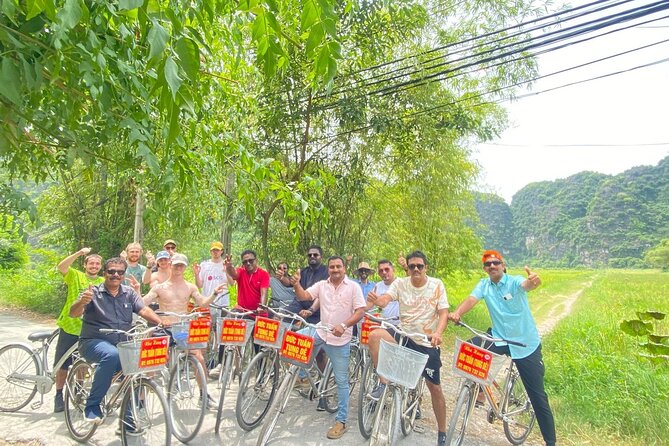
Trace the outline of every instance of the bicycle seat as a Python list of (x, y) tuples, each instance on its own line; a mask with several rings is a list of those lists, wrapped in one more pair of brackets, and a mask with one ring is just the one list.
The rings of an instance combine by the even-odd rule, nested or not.
[(53, 333), (53, 331), (41, 331), (39, 332), (35, 332), (28, 335), (28, 339), (33, 342), (45, 340), (51, 337)]

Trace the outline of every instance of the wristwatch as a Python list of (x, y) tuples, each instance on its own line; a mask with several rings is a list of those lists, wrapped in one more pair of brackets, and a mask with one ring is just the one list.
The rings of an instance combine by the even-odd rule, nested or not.
[(346, 324), (343, 322), (340, 324), (343, 329), (346, 330), (348, 328)]

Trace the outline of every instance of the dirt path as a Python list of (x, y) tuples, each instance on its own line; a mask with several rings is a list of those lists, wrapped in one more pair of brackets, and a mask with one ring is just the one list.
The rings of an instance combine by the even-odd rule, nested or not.
[(568, 296), (561, 301), (556, 302), (552, 307), (547, 317), (537, 325), (537, 328), (541, 337), (551, 332), (560, 321), (571, 314), (573, 305), (580, 297), (584, 291), (592, 285), (592, 281), (584, 283), (584, 287)]

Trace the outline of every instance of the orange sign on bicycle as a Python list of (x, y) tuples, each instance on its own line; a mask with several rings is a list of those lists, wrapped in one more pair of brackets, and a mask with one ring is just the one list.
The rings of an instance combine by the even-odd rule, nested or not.
[(188, 344), (203, 343), (207, 343), (211, 329), (211, 320), (207, 318), (202, 318), (198, 319), (190, 320), (188, 335)]
[(281, 356), (287, 359), (296, 361), (303, 364), (309, 364), (314, 345), (314, 338), (309, 336), (290, 331), (286, 331), (284, 336), (280, 353)]
[(482, 380), (487, 380), (493, 359), (493, 355), (489, 351), (469, 343), (462, 342), (456, 358), (455, 368), (467, 374)]
[(259, 341), (263, 341), (274, 344), (277, 340), (279, 335), (280, 325), (279, 321), (263, 317), (257, 317), (256, 322), (254, 328), (254, 339)]
[(158, 366), (167, 364), (168, 353), (169, 337), (165, 336), (164, 337), (148, 338), (141, 341), (140, 351), (139, 368), (145, 368)]
[(247, 321), (240, 319), (224, 319), (222, 322), (222, 327), (221, 331), (220, 340), (223, 343), (234, 342), (239, 343), (243, 343), (245, 339), (246, 332), (247, 326)]
[(380, 324), (371, 320), (366, 316), (365, 316), (364, 320), (361, 326), (360, 339), (360, 344), (367, 345), (369, 341), (369, 335), (372, 330), (371, 327), (380, 325)]

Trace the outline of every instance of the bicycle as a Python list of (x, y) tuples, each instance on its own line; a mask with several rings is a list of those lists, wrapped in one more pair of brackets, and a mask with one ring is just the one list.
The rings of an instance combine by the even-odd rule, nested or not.
[[(149, 445), (156, 444), (170, 445), (172, 435), (166, 400), (160, 388), (149, 374), (163, 369), (167, 363), (169, 336), (146, 337), (159, 327), (150, 327), (140, 332), (144, 326), (138, 325), (128, 331), (113, 329), (99, 329), (104, 333), (118, 333), (127, 335), (130, 340), (117, 344), (122, 367), (122, 374), (117, 375), (101, 404), (103, 420), (120, 407), (120, 437), (123, 445), (145, 444)], [(97, 364), (90, 364), (80, 357), (69, 369), (64, 390), (65, 416), (66, 425), (72, 438), (79, 442), (87, 442), (96, 431), (98, 424), (90, 422), (85, 419), (84, 409), (90, 392)]]
[(157, 312), (161, 315), (176, 317), (179, 321), (175, 323), (169, 328), (174, 342), (170, 349), (167, 384), (167, 400), (172, 430), (175, 437), (183, 443), (187, 443), (194, 439), (200, 430), (203, 422), (208, 403), (207, 380), (204, 369), (196, 355), (191, 352), (195, 349), (206, 348), (211, 329), (211, 320), (206, 318), (206, 313), (196, 311), (188, 314), (181, 314), (170, 312)]
[[(291, 325), (280, 320), (258, 317), (255, 324), (253, 334), (253, 342), (260, 346), (260, 350), (249, 363), (244, 372), (238, 390), (235, 413), (238, 425), (247, 432), (256, 428), (263, 420), (274, 398), (278, 387), (281, 367), (278, 354), (285, 331)], [(262, 306), (260, 307), (273, 315), (280, 314), (270, 307)]]
[[(289, 368), (284, 374), (278, 389), (269, 407), (260, 431), (257, 441), (257, 446), (264, 446), (269, 442), (280, 415), (284, 412), (300, 371), (304, 370), (309, 383), (313, 399), (318, 399), (330, 413), (334, 413), (338, 407), (337, 391), (332, 366), (329, 361), (322, 372), (315, 363), (315, 356), (313, 350), (315, 343), (314, 337), (303, 334), (290, 330), (286, 330), (283, 337), (282, 345), (279, 355), (280, 360), (289, 364)], [(330, 327), (320, 324), (311, 324), (297, 314), (290, 314), (273, 310), (273, 314), (282, 320), (289, 320), (298, 321), (304, 326), (315, 330), (320, 329), (331, 331)], [(316, 376), (315, 380), (312, 374)]]
[(220, 391), (215, 427), (215, 433), (219, 433), (223, 410), (224, 400), (227, 388), (231, 384), (234, 374), (240, 373), (245, 364), (249, 362), (248, 356), (253, 352), (252, 343), (248, 346), (255, 322), (256, 321), (244, 318), (256, 314), (256, 311), (239, 311), (229, 310), (223, 307), (211, 305), (221, 311), (226, 317), (217, 319), (216, 323), (218, 338), (218, 344), (224, 346), (222, 365), (218, 383)]
[(413, 350), (401, 345), (406, 338), (430, 342), (428, 337), (422, 333), (409, 333), (404, 331), (382, 320), (377, 328), (389, 328), (393, 330), (400, 336), (399, 343), (395, 344), (381, 339), (378, 357), (377, 374), (388, 381), (376, 405), (371, 433), (369, 437), (370, 445), (395, 445), (398, 439), (400, 427), (406, 436), (412, 431), (420, 402), (425, 389), (424, 379), (422, 374), (428, 359), (428, 355)]
[(50, 392), (55, 382), (56, 374), (71, 355), (74, 362), (77, 358), (76, 354), (78, 347), (76, 343), (66, 351), (60, 359), (50, 369), (49, 364), (49, 351), (51, 346), (58, 337), (59, 329), (52, 331), (42, 331), (31, 333), (27, 339), (32, 342), (40, 342), (39, 346), (35, 348), (25, 343), (15, 343), (6, 345), (0, 349), (0, 412), (14, 412), (20, 410), (32, 401), (38, 391), (40, 395), (40, 401), (30, 405), (33, 411), (44, 404), (44, 395)]
[[(505, 360), (502, 356), (468, 342), (457, 339), (453, 365), (454, 372), (463, 378), (448, 429), (446, 443), (453, 446), (462, 445), (470, 415), (477, 404), (477, 397), (481, 390), (488, 404), (487, 421), (492, 424), (496, 419), (502, 420), (505, 434), (509, 442), (515, 445), (520, 445), (526, 440), (535, 422), (535, 415), (513, 360), (511, 360), (504, 375), (503, 386), (496, 381), (495, 377)], [(461, 321), (456, 324), (465, 328), (484, 341), (491, 343), (502, 342), (513, 345), (526, 346), (522, 343), (499, 338), (494, 338), (487, 333), (471, 327)]]

